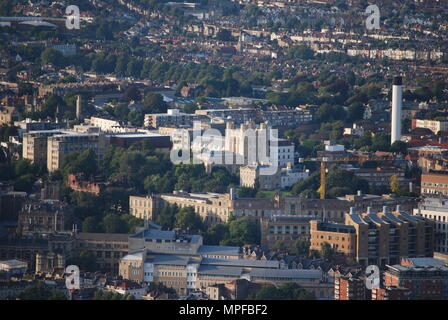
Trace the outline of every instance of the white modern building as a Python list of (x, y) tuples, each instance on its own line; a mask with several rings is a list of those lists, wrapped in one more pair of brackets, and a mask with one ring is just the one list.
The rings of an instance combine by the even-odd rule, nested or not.
[(435, 221), (435, 243), (434, 250), (437, 252), (448, 253), (448, 199), (436, 198), (426, 198), (418, 207), (414, 209), (413, 214), (418, 215), (431, 220)]
[(286, 139), (278, 139), (278, 165), (281, 167), (285, 167), (289, 163), (294, 163), (294, 153), (295, 149), (294, 144), (290, 141)]

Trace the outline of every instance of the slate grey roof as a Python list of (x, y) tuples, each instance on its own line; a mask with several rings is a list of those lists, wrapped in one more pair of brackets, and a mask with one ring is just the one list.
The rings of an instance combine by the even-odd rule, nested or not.
[(200, 254), (205, 254), (212, 255), (210, 254), (225, 255), (239, 255), (240, 251), (240, 247), (232, 246), (217, 246), (207, 245), (203, 245), (199, 247), (198, 252)]
[(279, 278), (298, 279), (302, 279), (306, 280), (311, 279), (320, 279), (322, 276), (322, 272), (319, 270), (289, 269), (267, 270), (265, 269), (251, 269), (250, 274), (251, 278)]
[(240, 267), (261, 268), (278, 269), (280, 265), (279, 261), (265, 260), (261, 260), (239, 259), (219, 259), (205, 258), (201, 261), (203, 265), (208, 265), (231, 266)]
[(198, 273), (202, 275), (211, 275), (229, 277), (239, 277), (241, 276), (243, 272), (243, 268), (241, 267), (237, 267), (217, 266), (203, 265), (199, 268)]

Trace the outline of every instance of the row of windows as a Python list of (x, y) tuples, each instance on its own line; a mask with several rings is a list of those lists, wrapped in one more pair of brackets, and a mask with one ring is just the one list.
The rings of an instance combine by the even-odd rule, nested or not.
[(436, 183), (426, 182), (422, 182), (422, 185), (425, 186), (441, 187), (448, 188), (448, 184)]
[[(348, 248), (346, 249), (350, 250), (354, 249), (354, 247), (349, 245), (345, 246), (346, 245), (341, 245), (340, 248), (343, 249)], [(312, 242), (311, 245), (314, 247), (319, 247), (323, 244), (318, 242), (316, 243)], [(339, 249), (339, 244), (334, 244), (332, 247), (336, 249)]]
[[(324, 237), (323, 235), (314, 235), (312, 236), (318, 239), (320, 238), (321, 239), (334, 240), (339, 241), (339, 236), (328, 236)], [(345, 241), (345, 237), (341, 237), (341, 241)], [(349, 239), (350, 238), (347, 238), (347, 242)]]
[[(283, 233), (283, 229), (287, 235), (291, 233), (291, 229), (289, 225), (286, 226), (277, 226), (277, 228), (274, 227), (276, 226), (270, 226), (269, 231), (271, 234), (275, 233)], [(298, 234), (299, 232), (299, 227), (295, 225), (294, 227), (293, 225), (292, 232), (294, 234)], [(308, 229), (307, 227), (303, 226), (301, 228), (301, 233), (307, 233)], [(276, 228), (276, 232), (275, 231)]]
[(446, 191), (442, 191), (433, 189), (429, 189), (423, 188), (423, 192), (421, 193), (426, 194), (437, 194), (441, 193), (445, 195), (448, 195), (448, 192)]
[(446, 222), (446, 218), (445, 216), (435, 215), (434, 216), (429, 214), (422, 214), (423, 217), (430, 219), (434, 219), (434, 220)]
[(156, 275), (161, 276), (171, 276), (182, 277), (183, 275), (183, 273), (181, 272), (162, 271), (156, 273), (158, 274)]
[(163, 281), (165, 282), (161, 282), (165, 285), (174, 286), (178, 286), (183, 284), (183, 282), (179, 281)]
[(130, 200), (130, 204), (132, 207), (132, 205), (136, 206), (145, 207), (150, 207), (149, 204), (149, 200), (145, 201), (146, 200), (141, 201), (143, 200), (131, 199)]
[[(113, 257), (116, 258), (120, 258), (120, 257), (125, 255), (127, 253), (123, 252), (113, 252)], [(110, 251), (105, 251), (104, 254), (104, 258), (111, 258), (112, 256), (112, 252)], [(97, 251), (97, 256), (98, 258), (102, 258), (103, 256), (103, 251)]]

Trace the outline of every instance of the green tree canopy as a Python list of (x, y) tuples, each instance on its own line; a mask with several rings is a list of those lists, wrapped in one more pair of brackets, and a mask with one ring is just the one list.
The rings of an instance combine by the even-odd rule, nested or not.
[(228, 238), (225, 239), (219, 244), (224, 245), (242, 246), (246, 244), (259, 244), (261, 235), (260, 228), (257, 222), (255, 222), (246, 217), (242, 218), (230, 219), (228, 223), (229, 232), (228, 233)]
[(52, 64), (57, 67), (62, 67), (64, 64), (64, 57), (61, 52), (52, 48), (47, 48), (42, 52), (41, 56), (41, 60), (43, 64)]
[(187, 229), (191, 231), (198, 231), (203, 229), (203, 224), (201, 218), (195, 212), (193, 207), (184, 207), (177, 212), (175, 216), (176, 220), (175, 221), (175, 226), (183, 229)]
[(34, 284), (25, 288), (24, 291), (20, 292), (17, 296), (18, 299), (23, 300), (67, 300), (66, 295), (62, 291), (45, 286), (42, 282)]
[(257, 292), (255, 296), (255, 300), (315, 300), (315, 296), (299, 285), (295, 283), (283, 283), (278, 288), (273, 285), (265, 285)]

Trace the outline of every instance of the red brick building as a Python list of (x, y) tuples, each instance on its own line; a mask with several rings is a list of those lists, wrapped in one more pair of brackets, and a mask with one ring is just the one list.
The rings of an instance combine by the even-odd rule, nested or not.
[(367, 296), (367, 290), (365, 284), (365, 280), (363, 279), (345, 276), (335, 277), (335, 288), (334, 292), (335, 292), (334, 300), (365, 300)]
[(410, 298), (410, 294), (411, 294), (410, 290), (406, 288), (396, 287), (388, 287), (384, 288), (372, 288), (372, 300), (409, 300)]
[(387, 287), (402, 287), (409, 290), (411, 299), (448, 300), (448, 267), (445, 265), (430, 265), (424, 266), (410, 265), (406, 266), (400, 265), (394, 265), (392, 266), (388, 266), (388, 270), (384, 274), (384, 285)]
[(96, 195), (99, 195), (102, 190), (107, 186), (107, 184), (102, 182), (95, 182), (87, 181), (83, 180), (83, 175), (78, 175), (70, 174), (67, 178), (67, 186), (69, 186), (72, 190), (77, 191), (89, 193)]

